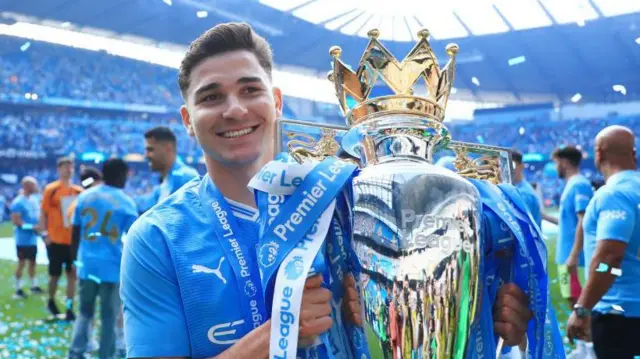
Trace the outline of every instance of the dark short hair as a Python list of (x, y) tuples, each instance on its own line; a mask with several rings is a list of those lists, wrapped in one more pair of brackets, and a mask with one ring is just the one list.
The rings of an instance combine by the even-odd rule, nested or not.
[(565, 147), (556, 149), (552, 154), (552, 158), (565, 159), (569, 161), (573, 166), (578, 167), (582, 161), (583, 155), (581, 151), (577, 147), (573, 146), (567, 146)]
[(66, 164), (73, 164), (74, 162), (72, 158), (67, 156), (63, 157), (62, 157), (57, 160), (57, 167), (59, 167)]
[(112, 158), (104, 162), (102, 169), (104, 183), (110, 186), (121, 188), (125, 186), (129, 168), (127, 164), (124, 160), (117, 158)]
[[(94, 182), (102, 180), (102, 175), (100, 171), (94, 167), (84, 167), (81, 172), (80, 175), (80, 179), (83, 187), (86, 188), (90, 187)], [(91, 183), (84, 185), (85, 181), (89, 179), (92, 179)]]
[(234, 22), (219, 24), (204, 33), (192, 42), (183, 59), (180, 66), (178, 78), (178, 82), (182, 96), (186, 99), (186, 94), (190, 84), (190, 74), (195, 67), (204, 60), (210, 57), (228, 52), (239, 50), (245, 50), (254, 54), (263, 68), (270, 78), (272, 73), (273, 61), (272, 50), (266, 39), (255, 33), (251, 26), (245, 23)]
[(145, 139), (153, 139), (157, 141), (164, 142), (170, 142), (175, 145), (177, 143), (177, 139), (175, 135), (170, 128), (162, 126), (158, 126), (147, 131), (144, 135)]
[(514, 162), (518, 164), (522, 164), (523, 162), (523, 155), (518, 151), (513, 151), (513, 149), (511, 155), (513, 162)]

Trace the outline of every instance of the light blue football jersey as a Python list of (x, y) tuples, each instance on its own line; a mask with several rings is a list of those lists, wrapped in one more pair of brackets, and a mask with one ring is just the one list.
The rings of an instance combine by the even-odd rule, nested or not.
[[(246, 334), (243, 329), (245, 323), (241, 297), (232, 266), (217, 238), (211, 218), (205, 211), (213, 211), (212, 207), (201, 199), (199, 191), (207, 183), (212, 184), (209, 175), (194, 179), (139, 218), (128, 233), (125, 245), (121, 277), (121, 296), (124, 306), (125, 329), (128, 357), (210, 357), (220, 354)], [(242, 259), (255, 263), (255, 247), (258, 241), (258, 213), (256, 209), (228, 200), (229, 205), (242, 234), (237, 242), (249, 257)]]
[[(577, 213), (585, 211), (589, 202), (593, 196), (593, 189), (590, 182), (584, 176), (577, 174), (568, 180), (561, 197), (560, 204), (560, 213), (556, 254), (556, 264), (565, 264), (572, 250), (575, 240), (576, 229), (578, 222), (578, 218)], [(578, 265), (584, 267), (584, 255), (580, 254)]]
[(586, 211), (583, 223), (584, 233), (584, 249), (586, 261), (589, 265), (597, 248), (598, 241), (611, 240), (625, 242), (627, 246), (622, 263), (622, 275), (616, 278), (611, 287), (594, 308), (595, 311), (606, 313), (622, 308), (624, 316), (633, 317), (640, 317), (640, 285), (637, 281), (640, 277), (640, 171), (625, 171), (616, 174), (609, 179), (606, 184), (596, 192)]
[[(38, 196), (34, 194), (29, 196), (19, 195), (12, 202), (10, 208), (11, 213), (16, 213), (20, 215), (24, 224), (33, 226), (37, 225), (40, 215), (40, 205)], [(32, 229), (24, 229), (14, 226), (14, 235), (17, 246), (36, 246), (38, 237), (36, 232)]]
[(83, 279), (91, 279), (103, 282), (119, 283), (122, 252), (122, 237), (128, 230), (137, 217), (137, 212), (134, 201), (121, 189), (109, 186), (105, 184), (100, 184), (83, 192), (78, 196), (72, 222), (74, 226), (80, 226), (80, 243), (78, 257), (78, 278)]

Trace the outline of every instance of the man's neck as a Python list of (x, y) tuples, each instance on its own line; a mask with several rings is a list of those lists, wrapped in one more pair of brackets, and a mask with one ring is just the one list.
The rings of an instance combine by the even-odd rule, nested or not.
[(525, 177), (521, 174), (523, 173), (517, 173), (517, 171), (514, 175), (513, 184), (516, 185), (520, 184), (520, 182), (522, 182), (524, 178)]
[(60, 177), (59, 180), (62, 184), (69, 186), (71, 181), (71, 179), (69, 178), (64, 178)]
[(630, 164), (626, 165), (611, 165), (607, 168), (602, 171), (605, 181), (606, 182), (613, 176), (618, 173), (629, 170), (635, 170), (635, 166)]
[(573, 169), (573, 168), (566, 170), (566, 180), (568, 181), (572, 178), (577, 175), (579, 175), (579, 169), (577, 168)]
[(255, 208), (256, 206), (253, 194), (248, 189), (248, 184), (253, 177), (268, 161), (262, 161), (258, 160), (245, 166), (241, 166), (233, 167), (225, 166), (207, 157), (206, 162), (208, 174), (223, 196), (237, 202), (245, 204)]
[(174, 157), (169, 160), (168, 160), (167, 164), (164, 169), (160, 171), (161, 177), (162, 179), (166, 178), (166, 177), (173, 167), (176, 161), (177, 160), (175, 156)]

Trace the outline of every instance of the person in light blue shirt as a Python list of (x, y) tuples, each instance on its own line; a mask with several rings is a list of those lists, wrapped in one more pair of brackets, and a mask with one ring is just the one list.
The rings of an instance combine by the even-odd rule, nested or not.
[(31, 283), (31, 294), (38, 294), (43, 293), (42, 289), (38, 286), (36, 276), (36, 264), (38, 233), (37, 232), (37, 226), (40, 214), (40, 203), (36, 195), (37, 191), (37, 182), (35, 178), (28, 176), (21, 181), (22, 191), (12, 202), (10, 207), (11, 215), (11, 219), (14, 225), (14, 235), (16, 246), (18, 262), (15, 274), (15, 297), (20, 298), (26, 298), (26, 295), (22, 288), (22, 276), (24, 268), (28, 263), (28, 273)]
[[(560, 199), (559, 220), (547, 215), (544, 218), (558, 225), (558, 235), (556, 247), (556, 258), (558, 278), (562, 297), (568, 301), (570, 307), (574, 306), (581, 290), (581, 286), (584, 282), (583, 270), (584, 266), (583, 239), (583, 230), (582, 225), (584, 213), (593, 195), (593, 189), (590, 182), (580, 173), (580, 166), (583, 156), (581, 150), (573, 146), (567, 146), (555, 150), (552, 155), (559, 177), (567, 182)], [(595, 358), (592, 343), (586, 343), (578, 340), (575, 350), (567, 356), (572, 359), (587, 357), (587, 359)]]
[[(210, 29), (193, 42), (182, 61), (178, 80), (185, 103), (180, 110), (187, 134), (196, 138), (204, 153), (208, 173), (191, 181), (141, 216), (133, 225), (126, 237), (121, 272), (121, 292), (124, 308), (127, 357), (136, 358), (266, 358), (269, 352), (271, 323), (256, 305), (256, 287), (241, 285), (259, 272), (255, 245), (259, 239), (255, 198), (247, 187), (251, 178), (276, 156), (274, 136), (278, 120), (282, 115), (282, 93), (272, 82), (273, 61), (269, 44), (248, 25), (241, 23), (225, 23)], [(322, 277), (317, 275), (307, 279), (301, 305), (299, 328), (299, 343), (312, 343), (331, 327), (331, 291), (322, 286)], [(354, 281), (344, 281), (345, 292), (342, 309), (347, 320), (355, 325), (362, 325), (360, 305)], [(233, 229), (234, 245), (216, 235), (220, 228)], [(513, 323), (506, 319), (499, 324), (511, 328), (526, 327), (526, 323)], [(515, 313), (528, 310), (516, 300)], [(288, 333), (291, 328), (281, 328)]]
[(144, 134), (145, 140), (145, 155), (149, 163), (151, 170), (160, 174), (162, 179), (160, 184), (154, 187), (150, 193), (141, 196), (136, 199), (138, 212), (143, 213), (156, 204), (166, 198), (192, 179), (199, 176), (197, 170), (183, 163), (177, 155), (177, 139), (174, 133), (167, 127), (160, 126), (149, 130)]
[(519, 191), (524, 202), (538, 226), (541, 227), (542, 215), (540, 201), (533, 187), (524, 177), (524, 168), (523, 157), (521, 153), (514, 151), (512, 154), (512, 159), (515, 165), (513, 183)]
[(94, 314), (96, 299), (100, 298), (102, 328), (98, 358), (105, 359), (114, 357), (116, 343), (115, 328), (120, 306), (119, 295), (120, 268), (122, 256), (123, 237), (137, 217), (136, 204), (123, 191), (127, 178), (128, 166), (122, 159), (109, 159), (104, 164), (102, 169), (103, 183), (96, 185), (85, 191), (78, 196), (72, 219), (72, 237), (71, 256), (78, 269), (80, 310), (74, 326), (73, 337), (68, 358), (83, 358), (87, 348), (91, 323)]
[(583, 338), (591, 334), (596, 352), (598, 358), (634, 358), (640, 354), (640, 256), (640, 173), (637, 169), (636, 154), (634, 147), (634, 135), (628, 128), (620, 126), (610, 126), (601, 131), (596, 138), (595, 147), (595, 163), (600, 172), (604, 175), (606, 182), (596, 193), (586, 211), (583, 224), (584, 230), (584, 250), (588, 268), (587, 282), (580, 296), (568, 323), (568, 333), (570, 338)]

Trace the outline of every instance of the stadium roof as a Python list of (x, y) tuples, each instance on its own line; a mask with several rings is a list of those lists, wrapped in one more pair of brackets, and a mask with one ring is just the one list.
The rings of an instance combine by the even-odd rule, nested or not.
[(0, 7), (4, 12), (54, 20), (53, 25), (100, 32), (107, 36), (126, 34), (129, 40), (143, 42), (148, 40), (185, 45), (216, 23), (232, 21), (246, 21), (272, 42), (276, 64), (308, 69), (316, 73), (326, 73), (332, 64), (327, 50), (334, 45), (342, 46), (344, 60), (355, 66), (367, 42), (366, 33), (370, 28), (378, 28), (386, 46), (401, 59), (413, 45), (417, 30), (425, 26), (432, 34), (431, 43), (441, 60), (445, 61), (444, 49), (447, 43), (455, 42), (461, 45), (455, 87), (478, 101), (511, 102), (553, 98), (563, 102), (602, 102), (623, 101), (640, 98), (640, 1), (624, 0), (446, 0), (215, 0), (112, 0), (108, 1), (54, 0), (32, 0), (26, 1), (0, 0)]

